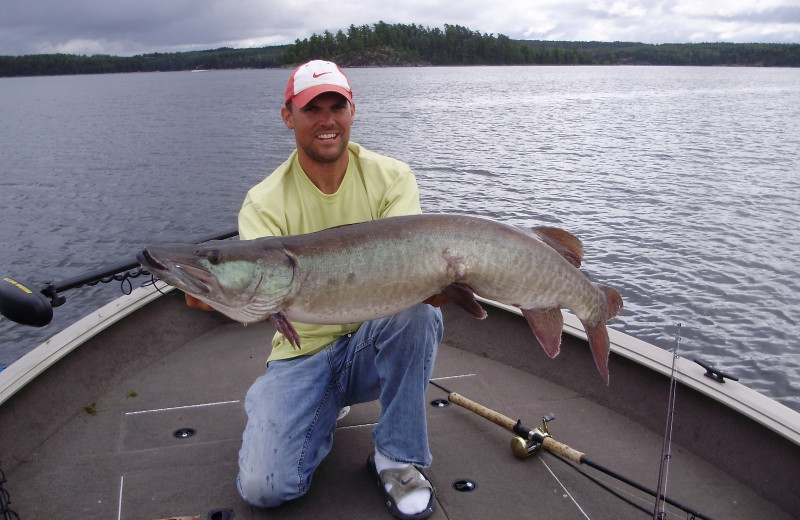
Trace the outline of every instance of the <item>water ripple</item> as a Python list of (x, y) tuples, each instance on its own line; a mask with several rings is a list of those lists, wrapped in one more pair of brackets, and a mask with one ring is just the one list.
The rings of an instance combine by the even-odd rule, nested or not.
[[(562, 226), (584, 240), (586, 275), (620, 290), (626, 307), (611, 326), (664, 348), (671, 348), (677, 323), (682, 323), (681, 355), (707, 359), (758, 390), (800, 411), (800, 215), (796, 202), (800, 197), (800, 71), (792, 69), (625, 67), (478, 67), (474, 68), (357, 69), (348, 72), (356, 90), (357, 115), (352, 138), (370, 148), (408, 162), (416, 172), (425, 211), (477, 214), (523, 226), (546, 224)], [(286, 71), (231, 71), (223, 72), (0, 79), (0, 207), (3, 273), (25, 280), (64, 279), (125, 255), (152, 240), (171, 240), (232, 226), (244, 192), (282, 162), (293, 147), (293, 138), (278, 117)], [(8, 363), (69, 322), (119, 294), (96, 286), (71, 292), (48, 331), (30, 331), (0, 320), (0, 363)]]

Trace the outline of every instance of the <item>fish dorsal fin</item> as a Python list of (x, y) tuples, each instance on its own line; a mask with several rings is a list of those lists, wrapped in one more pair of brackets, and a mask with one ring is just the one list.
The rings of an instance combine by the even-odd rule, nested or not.
[(582, 242), (577, 237), (562, 229), (548, 226), (538, 226), (531, 228), (532, 232), (539, 237), (549, 246), (558, 252), (568, 261), (574, 266), (580, 268), (583, 255), (583, 249)]

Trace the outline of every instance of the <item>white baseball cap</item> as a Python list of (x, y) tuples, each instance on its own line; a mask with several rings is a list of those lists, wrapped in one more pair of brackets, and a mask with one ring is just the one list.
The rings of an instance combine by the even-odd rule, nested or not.
[(290, 77), (285, 89), (285, 103), (293, 102), (297, 106), (302, 108), (313, 98), (325, 92), (335, 92), (344, 96), (348, 101), (352, 101), (352, 90), (348, 79), (339, 67), (334, 62), (319, 60), (313, 60), (297, 67)]

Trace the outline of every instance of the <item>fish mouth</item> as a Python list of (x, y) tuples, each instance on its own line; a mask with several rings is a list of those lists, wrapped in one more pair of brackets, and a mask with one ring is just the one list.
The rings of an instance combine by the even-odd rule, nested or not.
[(141, 264), (151, 272), (154, 276), (180, 288), (188, 292), (207, 294), (212, 292), (216, 281), (215, 277), (206, 270), (196, 266), (163, 260), (159, 260), (149, 251), (146, 249), (137, 254), (137, 258)]
[(137, 254), (137, 258), (142, 265), (149, 269), (151, 267), (156, 270), (166, 270), (166, 267), (153, 257), (146, 248)]

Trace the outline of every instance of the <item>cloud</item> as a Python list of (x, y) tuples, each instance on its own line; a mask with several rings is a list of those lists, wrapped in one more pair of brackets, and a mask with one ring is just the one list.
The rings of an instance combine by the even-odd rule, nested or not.
[(516, 39), (628, 41), (651, 43), (714, 41), (800, 42), (800, 8), (794, 0), (707, 0), (700, 2), (693, 0), (462, 0), (408, 0), (386, 3), (369, 0), (342, 0), (334, 5), (306, 0), (42, 0), (4, 0), (0, 5), (0, 54), (24, 54), (46, 52), (129, 55), (145, 53), (208, 49), (222, 46), (247, 47), (289, 43), (325, 31), (347, 30), (350, 25), (371, 25), (376, 22), (417, 24), (428, 27), (442, 27), (446, 24), (461, 25), (483, 33), (503, 34)]

